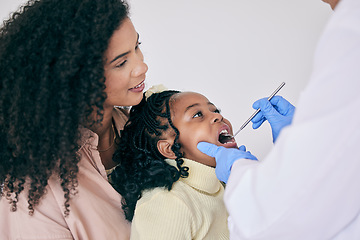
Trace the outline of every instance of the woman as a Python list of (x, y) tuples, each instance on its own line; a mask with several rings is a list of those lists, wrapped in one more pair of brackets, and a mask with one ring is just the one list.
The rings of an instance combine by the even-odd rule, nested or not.
[(128, 17), (128, 8), (126, 3), (120, 0), (39, 0), (30, 1), (9, 19), (1, 29), (0, 44), (0, 121), (1, 125), (0, 136), (0, 182), (1, 186), (0, 215), (0, 239), (129, 239), (130, 226), (125, 220), (121, 207), (121, 197), (107, 182), (106, 170), (115, 166), (111, 159), (117, 145), (120, 130), (127, 119), (127, 111), (113, 106), (131, 106), (141, 102), (147, 65), (143, 61), (143, 56), (139, 48), (139, 37)]

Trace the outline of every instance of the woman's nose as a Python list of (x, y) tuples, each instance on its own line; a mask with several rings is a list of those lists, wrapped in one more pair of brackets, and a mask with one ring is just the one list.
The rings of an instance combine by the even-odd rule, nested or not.
[(148, 70), (148, 67), (146, 63), (142, 61), (140, 62), (139, 60), (139, 62), (133, 69), (131, 73), (131, 76), (134, 77), (138, 77), (145, 74)]
[(139, 53), (137, 55), (137, 59), (134, 67), (131, 73), (131, 76), (134, 77), (138, 77), (144, 74), (148, 71), (148, 67), (146, 63), (144, 62), (144, 58), (139, 48)]

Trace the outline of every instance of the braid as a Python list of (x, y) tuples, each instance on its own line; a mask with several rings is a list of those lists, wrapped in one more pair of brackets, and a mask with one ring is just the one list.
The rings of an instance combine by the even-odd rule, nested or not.
[(176, 134), (174, 142), (171, 148), (172, 150), (175, 154), (177, 158), (175, 159), (176, 163), (181, 175), (181, 177), (188, 177), (188, 172), (189, 168), (185, 166), (180, 166), (182, 165), (184, 161), (181, 159), (183, 156), (183, 155), (180, 151), (181, 146), (178, 142), (180, 132), (179, 131), (174, 125), (171, 119), (171, 114), (169, 101), (167, 101), (165, 105), (166, 107), (166, 115), (169, 125), (172, 127)]
[[(130, 112), (130, 117), (124, 128), (121, 132), (121, 141), (119, 145), (119, 150), (114, 153), (113, 160), (119, 164), (112, 173), (110, 177), (114, 188), (122, 195), (122, 207), (125, 213), (126, 220), (132, 221), (136, 204), (141, 197), (144, 190), (160, 187), (164, 187), (170, 190), (175, 182), (181, 177), (188, 177), (188, 168), (181, 166), (184, 161), (180, 158), (184, 155), (180, 151), (180, 144), (178, 143), (179, 133), (178, 129), (174, 126), (171, 120), (170, 107), (169, 103), (173, 95), (181, 92), (168, 90), (160, 93), (153, 93), (146, 101), (145, 96), (138, 105), (133, 107)], [(158, 150), (157, 146), (157, 142), (162, 139), (162, 135), (170, 128), (174, 129), (176, 135), (172, 149), (176, 156), (177, 168), (166, 163), (165, 158)]]

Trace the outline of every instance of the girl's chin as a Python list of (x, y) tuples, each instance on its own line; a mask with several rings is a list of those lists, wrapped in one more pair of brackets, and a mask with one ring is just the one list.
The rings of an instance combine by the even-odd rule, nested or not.
[(229, 143), (219, 145), (222, 146), (226, 148), (238, 148), (238, 147), (236, 142), (233, 142)]
[(238, 148), (237, 145), (236, 141), (233, 137), (230, 139), (225, 139), (227, 140), (222, 142), (218, 141), (216, 142), (218, 143), (214, 143), (218, 146), (221, 146), (227, 148)]

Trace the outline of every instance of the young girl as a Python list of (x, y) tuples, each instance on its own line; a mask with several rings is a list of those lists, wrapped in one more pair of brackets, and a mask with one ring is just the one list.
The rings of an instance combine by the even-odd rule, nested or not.
[(132, 108), (129, 120), (121, 134), (120, 151), (115, 153), (114, 160), (120, 163), (111, 176), (114, 187), (123, 197), (123, 207), (127, 220), (132, 221), (131, 239), (229, 239), (227, 224), (227, 212), (223, 202), (224, 187), (216, 177), (215, 170), (216, 163), (214, 159), (200, 152), (196, 146), (201, 141), (205, 141), (229, 148), (238, 147), (232, 135), (232, 128), (230, 122), (221, 115), (219, 110), (205, 96), (193, 92), (163, 91), (144, 98), (140, 104)]

